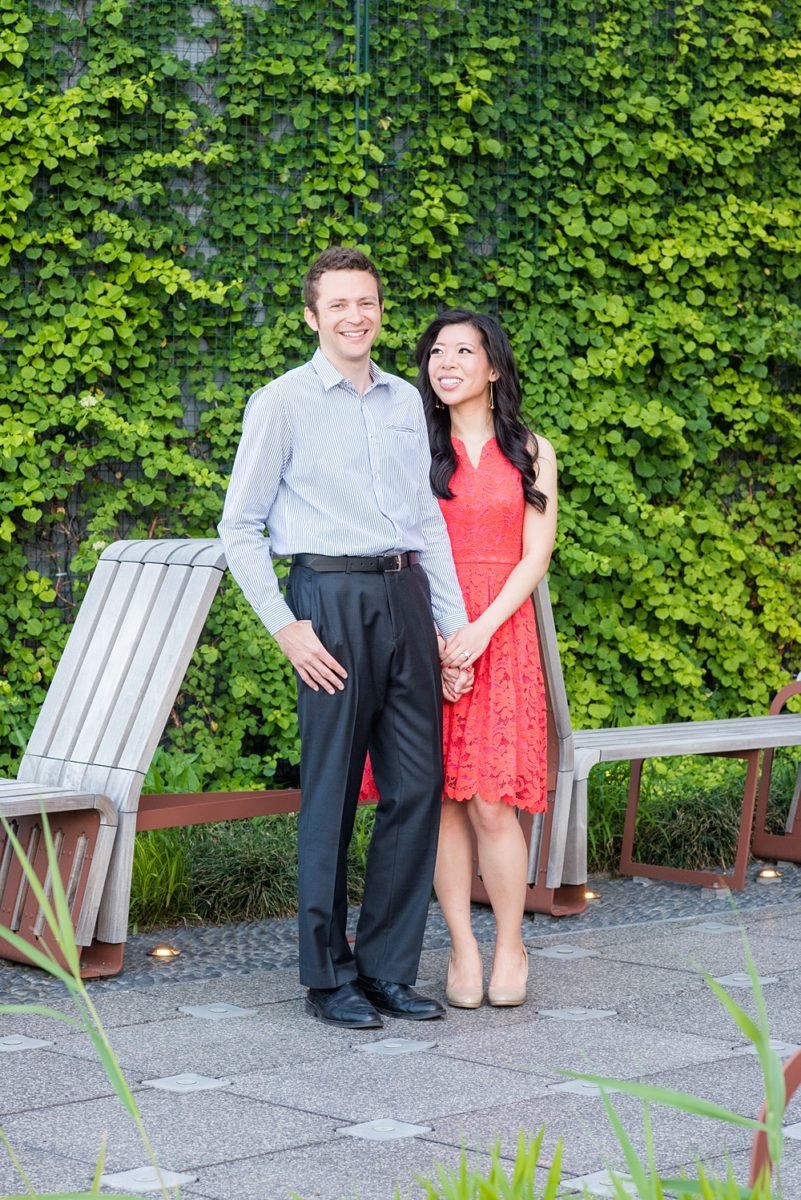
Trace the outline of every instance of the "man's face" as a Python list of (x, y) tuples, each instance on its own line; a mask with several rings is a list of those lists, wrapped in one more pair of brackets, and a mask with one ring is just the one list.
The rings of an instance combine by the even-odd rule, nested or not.
[(310, 327), (318, 333), (320, 348), (331, 363), (341, 368), (356, 365), (368, 361), (372, 346), (380, 329), (382, 312), (379, 302), (376, 279), (367, 271), (349, 270), (326, 271), (318, 281), (316, 312), (307, 307), (304, 311), (305, 318)]

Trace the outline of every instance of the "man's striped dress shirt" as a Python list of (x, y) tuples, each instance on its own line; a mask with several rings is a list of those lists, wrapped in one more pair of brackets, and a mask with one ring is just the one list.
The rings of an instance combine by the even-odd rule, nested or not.
[(311, 361), (259, 389), (250, 398), (219, 529), (230, 570), (263, 623), (272, 634), (296, 619), (281, 594), (271, 558), (301, 553), (362, 556), (417, 550), (429, 579), (435, 623), (445, 637), (468, 622), (455, 572), (446, 527), (429, 482), (430, 454), (421, 397), (412, 385), (371, 365), (372, 383), (362, 396), (318, 349)]

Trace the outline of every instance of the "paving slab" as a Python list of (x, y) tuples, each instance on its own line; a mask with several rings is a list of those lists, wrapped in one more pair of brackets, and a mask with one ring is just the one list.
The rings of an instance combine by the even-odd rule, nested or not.
[[(737, 932), (723, 934), (686, 926), (682, 928), (664, 928), (647, 936), (644, 931), (612, 931), (604, 937), (586, 935), (582, 938), (570, 939), (578, 946), (589, 940), (609, 960), (694, 971), (698, 969), (716, 975), (746, 969), (746, 959), (741, 934)], [(774, 934), (761, 935), (756, 932), (748, 943), (758, 972), (762, 974), (793, 973), (801, 981), (801, 946), (798, 940)]]
[(533, 1072), (512, 1070), (454, 1059), (427, 1053), (389, 1058), (353, 1053), (332, 1057), (323, 1062), (233, 1077), (231, 1091), (266, 1103), (294, 1105), (307, 1112), (322, 1113), (345, 1124), (384, 1118), (413, 1122), (429, 1121), (437, 1116), (469, 1109), (478, 1109), (504, 1101), (514, 1103), (544, 1092), (550, 1080)]
[[(775, 1194), (786, 1200), (794, 1200), (801, 1195), (801, 1144), (792, 1142), (788, 1139), (785, 1143), (783, 1159), (779, 1170), (772, 1173), (774, 1189), (780, 1181), (782, 1189), (780, 1194), (777, 1189)], [(735, 1177), (744, 1184), (748, 1182), (751, 1156), (750, 1151), (733, 1152), (728, 1158)], [(727, 1159), (725, 1155), (709, 1158), (709, 1169), (724, 1178), (727, 1167)]]
[[(748, 931), (761, 973), (779, 976), (764, 992), (773, 1037), (801, 1045), (801, 868), (790, 867), (774, 889), (754, 884), (754, 867), (734, 912), (729, 903), (699, 888), (625, 880), (601, 880), (602, 900), (574, 919), (526, 915), (523, 934), (533, 950), (569, 942), (595, 955), (575, 962), (532, 956), (529, 1003), (516, 1009), (449, 1010), (446, 1019), (419, 1025), (387, 1020), (383, 1030), (343, 1032), (308, 1019), (296, 973), (297, 929), (294, 919), (165, 931), (132, 937), (123, 974), (88, 986), (123, 1063), (163, 1167), (198, 1176), (182, 1193), (186, 1200), (287, 1200), (293, 1189), (304, 1200), (393, 1200), (424, 1196), (415, 1174), (432, 1174), (437, 1159), (455, 1167), (464, 1143), (484, 1166), (488, 1149), (500, 1138), (504, 1161), (512, 1164), (520, 1128), (533, 1132), (544, 1123), (543, 1160), (552, 1155), (557, 1136), (565, 1135), (564, 1178), (626, 1166), (599, 1098), (554, 1092), (559, 1067), (637, 1079), (702, 1095), (754, 1117), (762, 1101), (762, 1078), (747, 1043), (693, 967), (692, 960), (715, 975), (744, 969), (739, 933), (714, 932), (714, 925), (741, 922)], [(0, 1032), (50, 1039), (52, 1047), (0, 1057), (3, 1123), (40, 1189), (87, 1187), (102, 1134), (109, 1131), (109, 1173), (143, 1166), (147, 1161), (132, 1124), (112, 1093), (85, 1035), (36, 1015), (0, 1015)], [(655, 1106), (651, 1111), (659, 1165), (668, 1175), (693, 1166), (695, 1154), (717, 1167), (727, 1151), (745, 1182), (751, 1133)], [(24, 966), (0, 963), (0, 1002), (21, 1001), (67, 1007), (63, 986)], [(449, 943), (441, 911), (432, 904), (418, 978), (429, 993), (444, 998)], [(430, 1127), (431, 1133), (400, 1142), (361, 1142), (337, 1132), (346, 1125), (385, 1117)], [(188, 1072), (232, 1080), (229, 1088), (177, 1096), (141, 1086), (143, 1080)], [(196, 1020), (179, 1011), (182, 1006), (225, 1002), (255, 1011), (252, 1016), (228, 1023)], [(362, 1053), (362, 1047), (393, 1037), (422, 1037), (436, 1044), (422, 1053), (387, 1057)], [(613, 1102), (640, 1153), (645, 1145), (640, 1101), (618, 1094)], [(472, 919), (488, 969), (495, 929), (489, 910), (475, 906)], [(580, 1007), (612, 1010), (604, 1021), (556, 1021), (539, 1010)], [(801, 1195), (801, 1143), (788, 1141), (786, 1169), (795, 1193)], [(179, 944), (183, 955), (167, 964), (148, 959), (147, 950), (158, 940)], [(0, 1193), (20, 1190), (0, 1147)], [(801, 1097), (790, 1104), (786, 1121), (801, 1121)], [(748, 990), (731, 993), (751, 1013), (755, 1006)]]
[[(457, 1169), (461, 1158), (461, 1149), (421, 1139), (398, 1142), (357, 1142), (348, 1137), (303, 1150), (255, 1157), (231, 1170), (226, 1167), (206, 1168), (201, 1172), (197, 1184), (185, 1193), (187, 1198), (194, 1195), (220, 1200), (287, 1200), (293, 1192), (302, 1200), (415, 1200), (420, 1200), (426, 1193), (416, 1181), (417, 1176), (436, 1178), (437, 1162), (452, 1171)], [(489, 1156), (470, 1153), (467, 1157), (469, 1167), (486, 1171), (489, 1165)]]
[[(504, 1156), (513, 1157), (521, 1128), (530, 1134), (544, 1127), (542, 1155), (545, 1160), (552, 1160), (558, 1138), (563, 1138), (563, 1177), (579, 1175), (606, 1168), (626, 1170), (626, 1162), (600, 1097), (589, 1098), (551, 1091), (546, 1097), (536, 1097), (522, 1105), (497, 1107), (480, 1113), (464, 1113), (437, 1120), (433, 1136), (439, 1141), (456, 1146), (464, 1145), (476, 1151), (485, 1150), (497, 1138)], [(680, 1166), (693, 1167), (696, 1159), (720, 1153), (722, 1144), (740, 1152), (751, 1145), (751, 1135), (746, 1131), (655, 1105), (649, 1108), (658, 1168), (677, 1173)], [(638, 1154), (644, 1158), (647, 1152), (641, 1101), (616, 1094), (611, 1100)]]
[[(297, 1109), (250, 1103), (226, 1090), (180, 1096), (146, 1091), (136, 1093), (140, 1111), (161, 1167), (179, 1172), (251, 1157), (279, 1149), (304, 1146), (337, 1136), (336, 1123), (318, 1115), (309, 1115)], [(56, 1106), (38, 1112), (13, 1115), (3, 1122), (5, 1131), (15, 1147), (38, 1146), (52, 1154), (69, 1147), (74, 1158), (93, 1163), (103, 1135), (108, 1134), (105, 1171), (117, 1172), (147, 1165), (147, 1159), (132, 1120), (116, 1101), (97, 1100)]]
[(542, 958), (531, 958), (528, 995), (538, 1008), (553, 1008), (577, 1005), (592, 1007), (613, 1008), (632, 995), (645, 994), (660, 994), (666, 998), (682, 992), (698, 991), (705, 985), (697, 974), (689, 968), (662, 967), (622, 962), (618, 959), (600, 954), (596, 957), (567, 961)]
[[(38, 1039), (52, 1040), (74, 1030), (72, 1026), (53, 1017), (38, 1014), (10, 1012), (12, 1013), (0, 1013), (0, 1037), (11, 1035), (20, 1035)], [(40, 997), (39, 1003), (44, 1004), (62, 1014), (70, 1017), (78, 1023), (78, 1027), (82, 1027), (77, 1008), (68, 995), (57, 997)], [(0, 1004), (13, 1003), (13, 1001), (4, 997), (0, 990)]]
[(731, 1040), (699, 1037), (658, 1026), (611, 1018), (601, 1021), (567, 1022), (537, 1016), (535, 1020), (509, 1028), (491, 1030), (486, 1027), (442, 1040), (436, 1052), (446, 1056), (544, 1074), (555, 1080), (564, 1078), (557, 1072), (566, 1070), (628, 1078), (640, 1077), (654, 1071), (728, 1058), (732, 1053)]
[[(705, 983), (700, 990), (672, 995), (670, 1001), (669, 1027), (675, 1030), (722, 1039), (730, 1038), (733, 1046), (738, 1045), (745, 1049), (749, 1044), (712, 990)], [(763, 996), (771, 1035), (782, 1040), (801, 1043), (801, 987), (783, 982), (781, 976), (779, 982), (763, 987)], [(620, 1002), (618, 1014), (625, 1019), (638, 1020), (646, 1024), (657, 1024), (665, 1020), (665, 1002), (662, 996), (645, 993), (633, 995)], [(751, 992), (739, 990), (732, 993), (738, 1005), (754, 1018), (758, 1015), (756, 1004)]]
[[(360, 1035), (311, 1022), (303, 1015), (300, 1003), (288, 1002), (291, 1012), (275, 1013), (288, 1005), (271, 1005), (251, 1016), (224, 1021), (204, 1021), (181, 1014), (182, 1020), (151, 1021), (146, 1027), (146, 1037), (141, 1025), (112, 1029), (109, 1039), (119, 1062), (130, 1080), (190, 1072), (209, 1075), (240, 1075), (259, 1070), (329, 1058), (334, 1051), (348, 1051), (357, 1038), (364, 1045), (385, 1036), (380, 1030), (364, 1030)], [(60, 1039), (52, 1049), (65, 1056), (86, 1059), (94, 1058), (94, 1048), (86, 1035), (76, 1035)]]
[(245, 977), (237, 974), (198, 980), (175, 975), (144, 987), (109, 987), (114, 980), (89, 982), (89, 994), (105, 1025), (110, 1028), (139, 1022), (183, 1016), (179, 1008), (184, 1005), (198, 1005), (230, 1001), (233, 992), (239, 1006), (256, 1008), (298, 999), (303, 993), (295, 970), (262, 971)]
[[(93, 1177), (94, 1167), (67, 1155), (44, 1153), (41, 1149), (15, 1145), (14, 1149), (33, 1188), (38, 1192), (88, 1191)], [(4, 1197), (25, 1194), (26, 1190), (4, 1150), (0, 1150), (0, 1194)]]
[(103, 1068), (96, 1060), (85, 1063), (66, 1060), (47, 1047), (16, 1053), (4, 1053), (0, 1058), (0, 1112), (4, 1125), (9, 1114), (41, 1109), (45, 1111), (55, 1102), (78, 1101), (113, 1095), (113, 1089)]
[(797, 941), (801, 941), (801, 905), (766, 910), (738, 913), (735, 918), (742, 924), (749, 936), (755, 936), (777, 932), (782, 936)]
[(661, 1071), (649, 1075), (647, 1082), (659, 1087), (683, 1091), (713, 1102), (745, 1116), (756, 1117), (764, 1097), (764, 1084), (760, 1066), (757, 1057), (745, 1054), (737, 1054), (728, 1059), (700, 1065), (690, 1065), (679, 1071), (673, 1070)]
[(225, 1001), (231, 991), (235, 989), (240, 1004), (251, 1007), (299, 998), (304, 992), (299, 982), (296, 968), (263, 970), (246, 975), (224, 972), (219, 977), (199, 979), (181, 976), (181, 959), (178, 964), (166, 963), (168, 970), (176, 972), (161, 980), (155, 980), (147, 987), (131, 987), (124, 989), (109, 986), (115, 980), (99, 981), (90, 984), (89, 990), (93, 1000), (100, 1010), (125, 1016), (129, 1010), (135, 1013), (145, 1011), (147, 1003), (156, 1006), (163, 1004), (178, 1006), (184, 1003), (202, 1004)]

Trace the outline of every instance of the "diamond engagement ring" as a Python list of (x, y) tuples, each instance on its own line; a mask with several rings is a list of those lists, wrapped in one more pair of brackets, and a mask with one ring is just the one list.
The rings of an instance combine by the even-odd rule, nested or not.
[(470, 656), (470, 652), (466, 651), (462, 653), (464, 658), (469, 658)]

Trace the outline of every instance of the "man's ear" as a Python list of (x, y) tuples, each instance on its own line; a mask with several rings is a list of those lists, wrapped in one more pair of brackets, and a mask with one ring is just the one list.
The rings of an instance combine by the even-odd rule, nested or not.
[(311, 330), (318, 331), (319, 329), (318, 323), (316, 315), (312, 309), (307, 306), (304, 309), (304, 317)]

